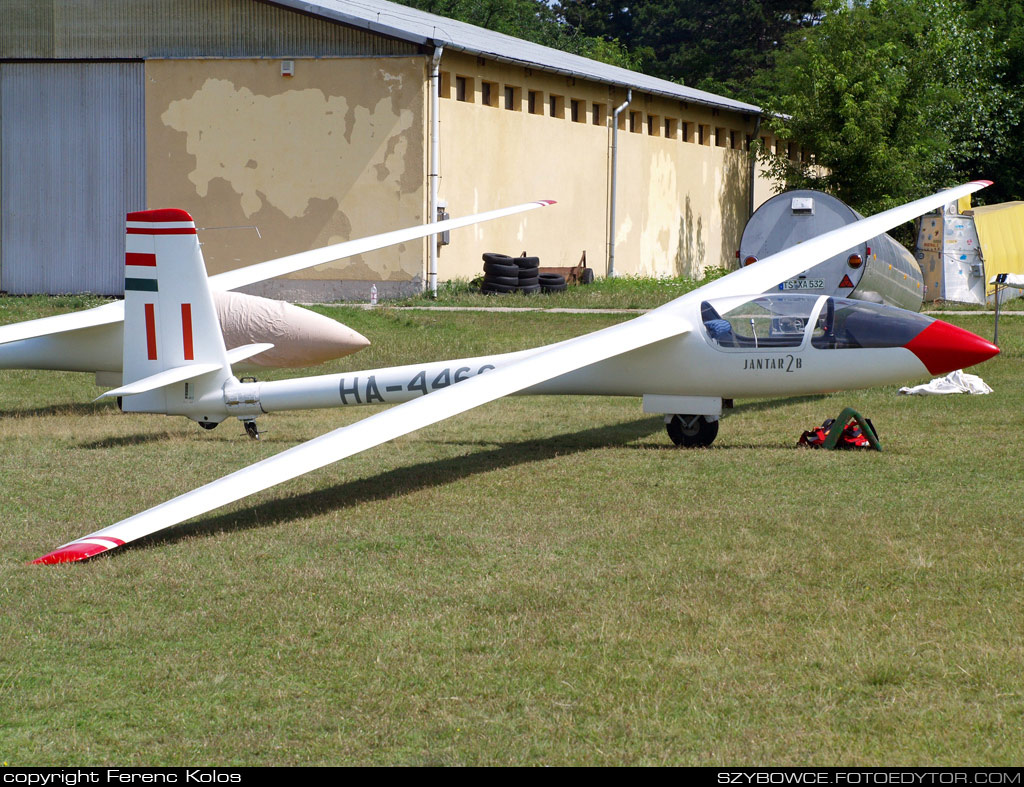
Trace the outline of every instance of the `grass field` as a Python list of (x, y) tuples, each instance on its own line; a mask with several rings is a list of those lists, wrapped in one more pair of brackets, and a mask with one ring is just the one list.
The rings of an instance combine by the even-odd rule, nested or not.
[[(1020, 505), (1024, 495), (1024, 318), (1008, 316), (1000, 324), (1004, 354), (975, 369), (996, 391), (987, 397), (897, 397), (893, 388), (763, 402), (736, 402), (711, 449), (683, 452), (670, 446), (659, 417), (644, 416), (636, 399), (519, 397), (494, 403), (328, 467), (93, 562), (44, 568), (27, 562), (66, 541), (374, 411), (371, 407), (265, 417), (265, 440), (250, 442), (234, 422), (207, 433), (190, 423), (157, 416), (128, 416), (91, 401), (98, 393), (89, 375), (3, 371), (0, 380), (0, 761), (20, 765), (550, 764), (1019, 764), (1024, 758), (1024, 540)], [(324, 309), (371, 338), (373, 347), (331, 366), (336, 371), (529, 347), (594, 330), (624, 316), (337, 309)], [(877, 425), (885, 452), (847, 453), (797, 450), (799, 432), (854, 405)], [(0, 299), (0, 322), (14, 322), (68, 306), (40, 299)], [(991, 315), (951, 318), (952, 322), (990, 337)]]

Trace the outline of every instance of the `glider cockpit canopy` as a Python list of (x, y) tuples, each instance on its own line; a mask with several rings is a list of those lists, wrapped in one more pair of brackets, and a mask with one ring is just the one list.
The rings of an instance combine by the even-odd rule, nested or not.
[(701, 303), (701, 315), (707, 340), (716, 348), (727, 350), (761, 350), (796, 349), (809, 345), (818, 349), (843, 349), (904, 347), (935, 320), (925, 315), (863, 301), (829, 296), (786, 294), (723, 298)]

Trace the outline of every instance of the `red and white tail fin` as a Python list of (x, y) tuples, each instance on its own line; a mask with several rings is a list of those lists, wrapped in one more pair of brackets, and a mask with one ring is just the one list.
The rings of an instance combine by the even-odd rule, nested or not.
[(128, 213), (126, 222), (125, 315), (123, 354), (123, 386), (106, 394), (121, 396), (124, 411), (189, 414), (204, 394), (218, 392), (232, 373), (210, 288), (194, 222), (187, 212), (175, 208)]

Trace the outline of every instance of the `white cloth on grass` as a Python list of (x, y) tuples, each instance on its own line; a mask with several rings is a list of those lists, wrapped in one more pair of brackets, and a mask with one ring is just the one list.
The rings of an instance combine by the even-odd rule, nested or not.
[(962, 370), (957, 370), (941, 378), (936, 378), (927, 383), (912, 387), (901, 387), (897, 393), (907, 395), (932, 395), (961, 393), (978, 394), (986, 394), (991, 393), (993, 389), (986, 384), (980, 377), (966, 373)]

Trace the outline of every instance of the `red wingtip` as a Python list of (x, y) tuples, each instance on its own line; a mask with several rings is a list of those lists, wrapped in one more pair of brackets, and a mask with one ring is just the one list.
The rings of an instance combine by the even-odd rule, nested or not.
[(965, 368), (982, 362), (996, 355), (1000, 352), (998, 347), (984, 339), (970, 332), (940, 320), (935, 320), (905, 346), (919, 358), (931, 374), (941, 374)]
[(545, 206), (549, 206), (558, 203), (554, 200), (545, 199), (543, 200), (538, 200), (537, 202)]
[(993, 185), (993, 181), (987, 180), (974, 180), (976, 181), (972, 181), (972, 183), (980, 184), (986, 187)]
[(54, 564), (81, 561), (126, 543), (118, 539), (104, 537), (71, 543), (33, 561), (32, 564)]

